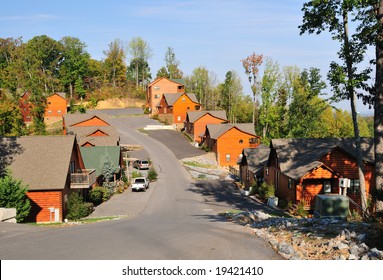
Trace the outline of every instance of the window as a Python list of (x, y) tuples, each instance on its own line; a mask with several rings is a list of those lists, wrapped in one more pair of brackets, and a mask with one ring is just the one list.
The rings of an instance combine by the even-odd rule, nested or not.
[(61, 110), (58, 110), (57, 113), (60, 114), (61, 114)]
[(157, 94), (155, 95), (154, 96), (155, 100), (156, 99), (160, 98), (160, 96), (161, 95)]
[(243, 142), (243, 139), (240, 139), (239, 142), (239, 144), (243, 144), (244, 140)]
[(350, 189), (348, 190), (350, 194), (351, 193), (356, 194), (360, 194), (360, 183), (359, 179), (350, 179)]
[(324, 181), (323, 184), (323, 189), (324, 193), (331, 193), (331, 181)]
[(185, 102), (186, 98), (185, 100), (185, 97), (182, 97), (182, 102)]
[(279, 172), (276, 171), (275, 174), (275, 189), (277, 190), (279, 187)]
[(70, 173), (74, 173), (75, 171), (75, 163), (76, 162), (72, 161), (70, 163)]
[(288, 181), (288, 188), (292, 189), (293, 187), (293, 183), (291, 178), (289, 178)]
[(225, 159), (226, 157), (226, 162), (230, 162), (231, 160), (231, 155), (230, 154), (226, 154)]
[(154, 90), (160, 90), (160, 86), (154, 86)]
[(249, 141), (250, 144), (254, 144), (258, 143), (259, 139), (258, 141), (258, 138), (257, 138), (253, 137), (255, 138), (250, 138)]
[(200, 106), (195, 106), (195, 110), (200, 110)]
[(266, 167), (266, 176), (270, 175), (269, 174), (269, 169), (270, 168)]
[(51, 114), (53, 112), (50, 110), (49, 109), (48, 114)]
[(181, 121), (181, 116), (177, 116), (177, 121)]

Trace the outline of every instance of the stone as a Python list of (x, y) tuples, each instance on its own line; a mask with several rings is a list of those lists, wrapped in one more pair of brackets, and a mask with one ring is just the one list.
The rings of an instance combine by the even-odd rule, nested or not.
[(364, 241), (366, 238), (366, 234), (362, 233), (363, 234), (359, 234), (355, 237), (360, 241)]
[(377, 248), (372, 248), (368, 254), (368, 255), (370, 258), (371, 259), (382, 260), (383, 258), (383, 252), (378, 250)]

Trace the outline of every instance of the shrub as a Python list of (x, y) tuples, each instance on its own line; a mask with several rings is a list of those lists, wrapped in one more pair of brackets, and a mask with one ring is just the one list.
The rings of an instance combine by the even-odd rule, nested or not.
[(90, 191), (89, 198), (90, 201), (97, 205), (108, 200), (110, 197), (110, 192), (107, 188), (103, 187), (97, 186)]
[(153, 181), (157, 180), (158, 176), (158, 175), (154, 167), (151, 167), (148, 172), (148, 177), (149, 181)]
[(16, 218), (17, 222), (21, 222), (27, 217), (29, 213), (31, 208), (30, 201), (26, 195), (28, 187), (22, 183), (22, 181), (14, 179), (10, 171), (6, 169), (5, 174), (2, 178), (0, 176), (0, 207), (9, 208), (16, 208), (16, 213), (17, 211)]
[(90, 214), (92, 209), (88, 203), (83, 202), (82, 196), (77, 192), (73, 192), (68, 198), (67, 205), (68, 211), (67, 218), (75, 221), (87, 216)]
[(266, 200), (270, 197), (274, 196), (275, 194), (275, 189), (273, 185), (270, 185), (264, 182), (259, 186), (258, 191), (259, 196), (260, 194), (261, 199)]
[(142, 177), (143, 176), (141, 172), (134, 170), (131, 175), (132, 178)]
[(304, 208), (305, 206), (304, 207), (304, 202), (302, 201), (300, 201), (297, 205), (295, 210), (293, 214), (299, 216), (304, 217), (302, 218), (308, 217), (308, 211)]

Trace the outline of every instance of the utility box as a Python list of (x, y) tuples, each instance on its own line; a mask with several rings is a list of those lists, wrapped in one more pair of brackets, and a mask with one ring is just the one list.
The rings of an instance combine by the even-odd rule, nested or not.
[(334, 194), (328, 195), (317, 195), (315, 198), (314, 217), (317, 218), (345, 219), (347, 219), (349, 212), (349, 198), (346, 196)]

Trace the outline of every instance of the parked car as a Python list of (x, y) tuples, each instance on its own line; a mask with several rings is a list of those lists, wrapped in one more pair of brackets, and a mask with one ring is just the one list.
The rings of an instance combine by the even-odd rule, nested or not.
[(133, 168), (140, 169), (138, 170), (145, 169), (149, 169), (150, 164), (148, 160), (137, 160), (133, 162)]
[(133, 178), (132, 184), (131, 185), (132, 191), (139, 191), (141, 190), (146, 191), (149, 187), (149, 180), (147, 178), (143, 177), (136, 177), (138, 178)]

